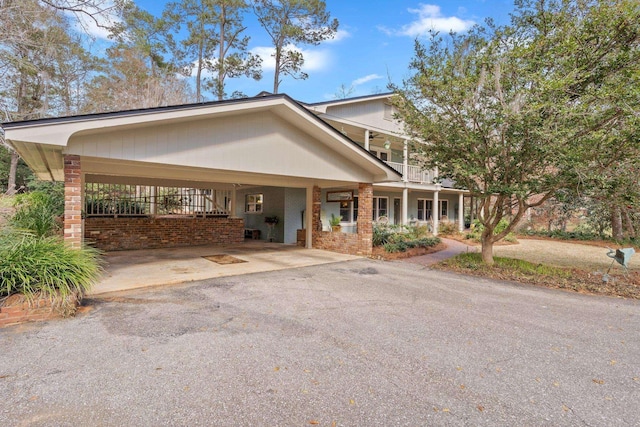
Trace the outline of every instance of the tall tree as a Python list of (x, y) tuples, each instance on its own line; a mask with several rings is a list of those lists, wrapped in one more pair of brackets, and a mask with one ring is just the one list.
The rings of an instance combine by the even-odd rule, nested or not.
[(149, 108), (167, 105), (174, 105), (188, 103), (193, 96), (185, 79), (180, 78), (171, 70), (153, 68), (148, 59), (147, 53), (136, 46), (121, 44), (107, 49), (104, 71), (93, 79), (87, 92), (85, 112), (94, 112), (114, 111), (128, 109)]
[[(428, 142), (422, 146), (427, 166), (439, 166), (441, 177), (453, 179), (480, 202), (480, 221), (484, 228), (482, 235), (482, 256), (485, 263), (493, 264), (493, 244), (511, 232), (528, 208), (542, 203), (558, 189), (575, 183), (576, 170), (585, 170), (597, 158), (598, 150), (593, 141), (609, 142), (600, 135), (620, 130), (622, 123), (637, 114), (637, 102), (625, 105), (624, 87), (632, 83), (640, 62), (640, 9), (634, 0), (603, 0), (531, 1), (517, 1), (511, 26), (475, 28), (465, 35), (452, 35), (450, 43), (435, 33), (427, 46), (416, 41), (416, 54), (411, 66), (415, 73), (403, 86), (398, 106), (408, 131), (418, 140)], [(494, 234), (497, 224), (506, 217), (510, 224), (502, 232)], [(617, 142), (631, 145), (636, 142), (622, 138)]]
[(179, 33), (184, 25), (187, 30), (187, 36), (179, 42), (169, 38), (170, 43), (173, 48), (175, 57), (181, 62), (187, 75), (191, 75), (195, 68), (195, 76), (196, 102), (203, 101), (203, 89), (204, 77), (203, 73), (207, 68), (211, 68), (211, 60), (215, 55), (215, 49), (218, 44), (218, 39), (216, 33), (216, 13), (214, 0), (180, 0), (167, 4), (164, 14), (164, 19), (168, 22), (175, 33)]
[[(216, 0), (215, 8), (217, 12), (215, 19), (218, 33), (218, 56), (212, 61), (211, 68), (215, 75), (215, 79), (210, 84), (219, 101), (226, 97), (225, 86), (225, 81), (227, 77), (233, 78), (243, 76), (249, 77), (258, 80), (262, 77), (261, 65), (262, 61), (260, 57), (247, 51), (249, 37), (241, 34), (247, 29), (243, 24), (243, 14), (247, 7), (245, 0)], [(236, 94), (235, 97), (243, 95)]]
[[(59, 11), (43, 5), (35, 0), (12, 1), (7, 0), (0, 3), (0, 99), (0, 105), (10, 120), (20, 120), (44, 117), (51, 114), (62, 114), (71, 112), (76, 99), (82, 91), (78, 86), (82, 77), (87, 71), (85, 64), (89, 56), (82, 48), (77, 38), (70, 36), (70, 30), (67, 22)], [(19, 159), (18, 154), (12, 151), (8, 182), (8, 192), (14, 192)]]
[(305, 79), (309, 76), (301, 70), (305, 59), (298, 47), (305, 44), (317, 45), (323, 41), (334, 37), (338, 28), (338, 19), (331, 20), (324, 1), (320, 0), (253, 0), (253, 9), (259, 21), (270, 37), (275, 51), (272, 55), (275, 61), (273, 92), (278, 93), (283, 74), (298, 79)]

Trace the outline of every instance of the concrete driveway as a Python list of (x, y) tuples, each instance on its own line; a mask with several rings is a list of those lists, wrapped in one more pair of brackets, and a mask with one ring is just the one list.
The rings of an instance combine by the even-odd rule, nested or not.
[(359, 257), (315, 249), (308, 249), (296, 246), (262, 241), (247, 240), (240, 244), (224, 246), (217, 245), (176, 248), (121, 251), (107, 252), (104, 256), (105, 270), (100, 280), (92, 290), (92, 295), (163, 285), (169, 285), (214, 278), (288, 269), (358, 259)]
[(361, 260), (214, 279), (152, 290), (135, 291), (87, 301), (92, 309), (74, 319), (0, 329), (0, 426), (161, 426), (165, 425), (268, 426), (571, 425), (626, 426), (640, 425), (640, 304), (636, 301), (583, 295), (430, 271), (412, 263)]

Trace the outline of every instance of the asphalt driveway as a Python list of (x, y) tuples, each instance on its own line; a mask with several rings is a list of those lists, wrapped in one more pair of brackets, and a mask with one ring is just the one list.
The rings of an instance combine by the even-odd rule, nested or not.
[(569, 425), (628, 426), (640, 424), (640, 304), (636, 301), (583, 295), (436, 272), (411, 263), (358, 260), (332, 264), (215, 279), (183, 285), (139, 291), (88, 301), (93, 309), (74, 319), (0, 329), (0, 426), (118, 426), (205, 425), (228, 426), (270, 426)]

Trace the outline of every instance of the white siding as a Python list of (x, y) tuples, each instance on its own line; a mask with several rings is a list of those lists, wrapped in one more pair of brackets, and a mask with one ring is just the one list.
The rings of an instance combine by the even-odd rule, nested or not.
[(380, 99), (366, 102), (362, 102), (343, 105), (331, 106), (327, 107), (327, 118), (331, 120), (336, 118), (343, 119), (356, 123), (364, 128), (368, 127), (372, 127), (385, 130), (391, 133), (402, 133), (402, 128), (393, 120), (388, 120), (384, 118), (385, 114), (385, 101)]
[(162, 164), (300, 177), (368, 182), (372, 181), (371, 175), (343, 156), (333, 151), (301, 130), (271, 113), (255, 113), (239, 116), (168, 124), (152, 127), (129, 128), (101, 134), (73, 136), (65, 152), (90, 157), (100, 157), (118, 160), (131, 160)]

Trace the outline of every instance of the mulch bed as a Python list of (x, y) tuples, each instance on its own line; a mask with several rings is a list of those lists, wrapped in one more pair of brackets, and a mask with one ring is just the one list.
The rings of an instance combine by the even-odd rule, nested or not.
[(446, 249), (447, 245), (443, 243), (439, 243), (438, 245), (432, 247), (424, 248), (410, 248), (403, 252), (396, 252), (392, 253), (386, 252), (383, 246), (377, 246), (373, 247), (372, 255), (371, 257), (375, 259), (386, 260), (395, 260), (418, 256), (424, 255), (440, 251)]
[(566, 278), (544, 275), (526, 276), (499, 267), (478, 269), (458, 267), (444, 261), (433, 266), (434, 269), (457, 272), (461, 274), (484, 277), (499, 280), (503, 280), (544, 287), (578, 292), (584, 294), (601, 295), (635, 299), (640, 299), (640, 271), (631, 271), (626, 274), (620, 273), (610, 274), (607, 281), (603, 281), (603, 275), (578, 269), (564, 269), (570, 273)]

